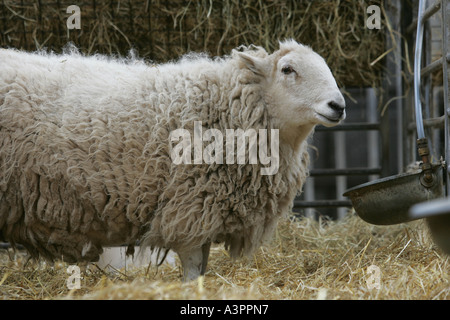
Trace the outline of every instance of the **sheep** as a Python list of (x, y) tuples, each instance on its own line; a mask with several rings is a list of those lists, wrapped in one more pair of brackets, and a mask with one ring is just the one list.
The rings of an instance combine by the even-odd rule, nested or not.
[[(0, 49), (0, 240), (23, 245), (33, 257), (42, 257), (50, 261), (61, 259), (68, 262), (97, 261), (105, 246), (127, 245), (132, 249), (137, 241), (143, 246), (175, 251), (180, 258), (185, 282), (205, 274), (211, 243), (223, 243), (233, 259), (251, 254), (271, 237), (279, 219), (287, 216), (308, 175), (308, 141), (316, 125), (335, 126), (345, 118), (345, 101), (325, 60), (309, 47), (289, 39), (279, 42), (279, 49), (270, 54), (258, 46), (240, 46), (226, 56), (211, 58), (204, 54), (187, 54), (176, 61), (154, 65), (138, 59), (119, 59), (99, 55), (85, 56), (73, 50), (59, 55), (45, 52), (28, 53), (12, 49)], [(261, 174), (262, 164), (246, 163), (174, 163), (171, 155), (176, 142), (170, 134), (179, 129), (187, 130), (194, 136), (194, 123), (200, 123), (203, 130), (216, 129), (225, 134), (226, 130), (269, 130), (278, 134), (267, 139), (275, 139), (279, 160), (278, 168), (271, 174)]]

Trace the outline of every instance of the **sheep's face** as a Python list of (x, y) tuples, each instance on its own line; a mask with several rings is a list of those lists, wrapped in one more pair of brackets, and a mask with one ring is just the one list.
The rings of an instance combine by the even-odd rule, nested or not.
[(345, 101), (339, 89), (333, 76), (324, 59), (310, 49), (299, 46), (297, 50), (293, 50), (284, 55), (276, 62), (276, 66), (270, 75), (268, 84), (267, 97), (270, 101), (270, 105), (274, 107), (274, 115), (280, 118), (281, 122), (301, 126), (307, 124), (321, 124), (327, 126), (334, 126), (341, 122), (345, 117)]
[(262, 85), (272, 118), (279, 121), (280, 130), (288, 130), (295, 133), (295, 128), (312, 127), (319, 124), (326, 126), (335, 126), (345, 119), (345, 101), (328, 66), (323, 58), (312, 50), (291, 40), (280, 44), (280, 50), (265, 58), (253, 57), (243, 54), (244, 61), (251, 70), (263, 78)]

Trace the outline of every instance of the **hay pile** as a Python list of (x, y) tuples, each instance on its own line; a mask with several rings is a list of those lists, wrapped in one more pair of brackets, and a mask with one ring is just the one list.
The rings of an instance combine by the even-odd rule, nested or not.
[[(12, 262), (4, 249), (0, 251), (0, 297), (4, 299), (319, 299), (433, 299), (450, 300), (450, 262), (448, 257), (443, 255), (430, 240), (427, 228), (423, 221), (400, 225), (383, 227), (370, 225), (352, 215), (338, 222), (324, 221), (319, 222), (305, 218), (295, 222), (281, 222), (272, 243), (262, 248), (252, 257), (232, 263), (221, 247), (213, 248), (207, 273), (203, 280), (184, 284), (180, 282), (181, 271), (178, 266), (165, 265), (128, 271), (120, 270), (115, 273), (106, 273), (94, 267), (82, 271), (81, 289), (69, 291), (66, 286), (67, 274), (67, 264), (59, 263), (52, 268), (42, 262), (24, 266), (23, 254), (11, 254)], [(370, 277), (375, 276), (367, 272), (370, 265), (378, 265), (380, 272), (380, 288), (369, 289), (368, 284), (373, 283)]]
[[(140, 56), (158, 62), (163, 62), (177, 57), (189, 51), (205, 51), (213, 55), (229, 54), (231, 49), (242, 44), (253, 44), (260, 45), (271, 51), (277, 48), (279, 39), (292, 38), (311, 46), (326, 58), (336, 76), (339, 85), (348, 87), (379, 86), (382, 75), (382, 56), (386, 50), (384, 44), (385, 26), (380, 30), (371, 30), (366, 27), (368, 1), (360, 0), (351, 1), (229, 0), (174, 1), (170, 0), (97, 0), (75, 1), (80, 9), (81, 29), (67, 29), (66, 24), (70, 14), (65, 11), (74, 1), (61, 0), (57, 1), (49, 0), (34, 1), (28, 0), (5, 0), (0, 2), (0, 46), (32, 50), (46, 48), (58, 52), (70, 41), (87, 54), (99, 53), (127, 55), (131, 48), (136, 49)], [(385, 5), (381, 0), (373, 0), (369, 5)], [(383, 15), (381, 21), (385, 24), (387, 20)]]

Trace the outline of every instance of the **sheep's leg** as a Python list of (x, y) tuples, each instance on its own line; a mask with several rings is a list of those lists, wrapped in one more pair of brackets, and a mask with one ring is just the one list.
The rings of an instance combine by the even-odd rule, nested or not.
[(196, 279), (201, 273), (202, 257), (203, 256), (201, 247), (197, 249), (186, 252), (177, 252), (180, 259), (183, 270), (183, 279), (185, 282)]
[(208, 261), (210, 249), (211, 243), (207, 243), (202, 246), (202, 262), (201, 273), (199, 274), (203, 275), (206, 271), (206, 269)]
[(210, 243), (205, 243), (202, 247), (192, 250), (188, 252), (179, 252), (177, 253), (181, 261), (183, 269), (183, 279), (185, 282), (197, 279), (201, 275), (205, 273), (208, 260), (209, 253), (210, 247)]

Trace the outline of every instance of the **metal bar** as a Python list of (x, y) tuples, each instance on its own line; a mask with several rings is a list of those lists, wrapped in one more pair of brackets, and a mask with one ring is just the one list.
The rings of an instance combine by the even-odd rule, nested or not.
[[(443, 116), (435, 118), (426, 119), (422, 122), (424, 122), (424, 127), (426, 128), (435, 127), (440, 128), (444, 128), (445, 126), (445, 115), (443, 115)], [(411, 131), (416, 130), (416, 124), (415, 122), (411, 122), (408, 126), (408, 130)]]
[[(392, 36), (394, 41), (392, 45), (394, 49), (393, 53), (393, 58), (395, 65), (393, 78), (393, 87), (396, 97), (404, 97), (402, 59), (403, 59), (402, 46), (403, 41), (402, 34), (403, 33), (402, 26), (402, 16), (404, 12), (405, 5), (403, 0), (391, 0), (391, 8), (388, 14), (393, 30), (399, 31), (393, 33), (387, 29), (385, 37)], [(403, 150), (404, 146), (403, 125), (403, 113), (402, 115), (404, 99), (397, 99), (395, 102), (395, 108), (393, 111), (396, 117), (396, 151), (397, 172), (401, 171), (403, 167)], [(380, 139), (381, 135), (377, 135), (378, 145), (378, 162), (372, 164), (368, 167), (374, 167), (381, 164), (381, 154), (380, 149), (381, 143)], [(379, 117), (369, 121), (378, 121)], [(377, 176), (370, 176), (369, 179), (375, 178)], [(375, 133), (369, 133), (369, 135), (375, 135)]]
[[(437, 0), (436, 3), (427, 9), (420, 18), (420, 19), (422, 22), (428, 19), (438, 11), (441, 9), (441, 0)], [(417, 26), (418, 18), (415, 18), (412, 23), (407, 27), (406, 32), (408, 33), (412, 33), (415, 29)]]
[[(450, 159), (450, 125), (449, 121), (450, 111), (450, 74), (449, 61), (447, 58), (447, 63), (443, 63), (443, 79), (444, 101), (445, 126), (445, 159), (448, 166)], [(447, 0), (442, 0), (442, 54), (448, 57), (449, 53), (450, 37), (450, 2)], [(449, 196), (450, 194), (450, 171), (447, 167), (446, 174), (447, 172), (446, 187), (446, 195)]]
[[(442, 129), (445, 128), (445, 115), (442, 120), (442, 124), (441, 128), (433, 127), (431, 131), (432, 151), (432, 156), (434, 159), (438, 159), (442, 156), (445, 156), (445, 153), (443, 149), (444, 145), (441, 137)], [(433, 115), (437, 115), (441, 113), (442, 109), (443, 101), (441, 97), (442, 91), (442, 87), (432, 87), (432, 109)]]
[(318, 132), (339, 131), (352, 131), (373, 130), (380, 130), (380, 123), (345, 123), (335, 127), (329, 127), (331, 128), (321, 126), (316, 128), (315, 131)]
[[(423, 77), (427, 76), (431, 73), (438, 70), (439, 68), (443, 66), (443, 61), (449, 64), (450, 60), (450, 55), (448, 52), (445, 59), (442, 57), (434, 61), (425, 67), (421, 69), (421, 77)], [(414, 80), (413, 76), (408, 76), (406, 80), (408, 84), (412, 84)]]
[(319, 176), (340, 176), (361, 175), (369, 175), (380, 174), (382, 170), (380, 167), (376, 167), (378, 168), (357, 168), (335, 169), (314, 169), (310, 171), (310, 176), (318, 177)]
[[(410, 88), (413, 81), (412, 75), (406, 79), (404, 84), (406, 97), (405, 98), (405, 103), (402, 110), (403, 120), (402, 125), (402, 129), (404, 137), (403, 150), (403, 160), (401, 169), (401, 173), (411, 163), (416, 160), (415, 136), (408, 129), (408, 124), (414, 120), (413, 116), (414, 106), (413, 96), (411, 92), (412, 91), (407, 89)], [(414, 57), (414, 52), (413, 48), (415, 35), (413, 37), (412, 33), (405, 34), (409, 50), (404, 54), (408, 59), (403, 60), (402, 70), (407, 70), (410, 66), (407, 61), (413, 61)], [(404, 4), (403, 10), (404, 14), (402, 14), (402, 30), (406, 30), (412, 20), (414, 13), (414, 7), (413, 3)]]
[(295, 201), (294, 202), (294, 208), (324, 208), (343, 207), (347, 207), (351, 208), (352, 204), (350, 200), (328, 200), (306, 201), (297, 200)]
[(421, 76), (423, 77), (427, 76), (431, 73), (437, 70), (441, 67), (444, 62), (449, 62), (450, 60), (450, 55), (448, 52), (445, 59), (444, 60), (444, 56), (437, 60), (431, 63), (425, 67), (421, 70)]
[[(315, 184), (314, 177), (309, 177), (306, 182), (304, 186), (304, 193), (303, 193), (305, 201), (310, 202), (315, 200)], [(315, 218), (315, 212), (312, 208), (307, 208), (305, 211), (305, 216), (311, 218)], [(314, 162), (310, 162), (310, 170), (312, 170), (314, 165)], [(311, 154), (310, 153), (310, 157), (313, 158)]]
[[(393, 170), (390, 168), (391, 150), (390, 142), (392, 138), (390, 134), (394, 128), (391, 128), (390, 123), (389, 115), (391, 110), (388, 110), (385, 115), (381, 117), (380, 131), (381, 135), (381, 154), (383, 155), (381, 159), (381, 176), (384, 177), (391, 175)], [(383, 89), (390, 90), (390, 86), (387, 80), (385, 80), (383, 85)]]
[(11, 248), (11, 245), (8, 243), (6, 243), (0, 242), (0, 249), (7, 249)]
[[(335, 155), (335, 165), (338, 170), (346, 169), (346, 161), (347, 163), (346, 154), (346, 144), (345, 137), (346, 133), (342, 131), (334, 133)], [(336, 200), (343, 200), (342, 194), (346, 191), (347, 187), (347, 176), (342, 175), (338, 175), (335, 177), (336, 185)], [(342, 219), (346, 215), (347, 211), (343, 208), (337, 208), (337, 215), (338, 219)]]
[[(367, 132), (367, 144), (368, 168), (374, 168), (380, 166), (380, 149), (379, 132), (373, 131)], [(377, 100), (376, 94), (374, 88), (367, 88), (366, 91), (366, 101), (367, 119), (370, 123), (374, 123), (378, 121)], [(369, 175), (369, 181), (377, 179), (379, 175)]]
[[(11, 244), (7, 242), (0, 242), (0, 249), (4, 249), (6, 250), (12, 248), (13, 248)], [(22, 246), (24, 245), (19, 244), (15, 244), (14, 247), (15, 249), (19, 250), (23, 250), (26, 249)]]
[[(424, 109), (425, 115), (423, 119), (427, 119), (432, 118), (431, 109), (431, 89), (432, 85), (431, 80), (431, 76), (427, 75), (425, 77), (422, 73), (423, 69), (421, 71), (421, 76), (424, 80), (424, 91), (422, 90), (423, 94), (424, 104)], [(424, 65), (428, 66), (432, 63), (431, 56), (431, 21), (428, 19), (424, 25), (424, 45), (423, 43), (424, 49)], [(426, 132), (426, 135), (429, 139), (429, 132)]]

